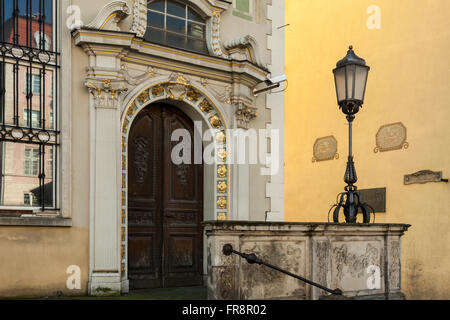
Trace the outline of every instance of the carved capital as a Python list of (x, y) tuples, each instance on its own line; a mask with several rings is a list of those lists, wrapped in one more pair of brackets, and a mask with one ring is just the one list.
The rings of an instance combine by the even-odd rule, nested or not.
[(115, 109), (119, 107), (120, 96), (128, 90), (124, 83), (121, 81), (114, 82), (108, 79), (99, 80), (97, 79), (88, 79), (85, 83), (85, 85), (94, 98), (95, 108), (100, 108)]
[(237, 124), (239, 128), (248, 129), (250, 125), (250, 122), (258, 116), (257, 109), (240, 102), (237, 105), (236, 111), (235, 115), (236, 115)]

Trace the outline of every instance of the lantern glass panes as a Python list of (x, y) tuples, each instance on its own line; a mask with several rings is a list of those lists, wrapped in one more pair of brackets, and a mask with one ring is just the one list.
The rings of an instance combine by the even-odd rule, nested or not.
[(365, 91), (369, 69), (364, 60), (356, 56), (351, 47), (346, 57), (337, 63), (337, 67), (334, 71), (335, 82), (337, 98), (339, 104), (346, 102), (356, 101), (362, 104), (364, 101)]

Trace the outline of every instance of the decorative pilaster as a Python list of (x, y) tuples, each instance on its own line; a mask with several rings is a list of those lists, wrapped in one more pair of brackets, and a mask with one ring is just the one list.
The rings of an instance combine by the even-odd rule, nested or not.
[(118, 196), (120, 192), (120, 121), (120, 105), (123, 95), (128, 91), (125, 81), (102, 79), (88, 77), (85, 84), (91, 95), (90, 104), (90, 217), (90, 263), (89, 282), (88, 286), (90, 295), (116, 295), (127, 289), (127, 283), (123, 283), (121, 275), (121, 236), (118, 232), (120, 225), (120, 200)]

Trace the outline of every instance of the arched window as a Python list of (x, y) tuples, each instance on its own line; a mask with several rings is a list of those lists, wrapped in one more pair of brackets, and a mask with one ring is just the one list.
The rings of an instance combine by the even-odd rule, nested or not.
[(144, 39), (150, 42), (156, 43), (196, 52), (207, 54), (208, 52), (205, 39), (206, 27), (205, 20), (190, 6), (182, 2), (170, 0), (152, 0), (148, 2), (147, 29)]

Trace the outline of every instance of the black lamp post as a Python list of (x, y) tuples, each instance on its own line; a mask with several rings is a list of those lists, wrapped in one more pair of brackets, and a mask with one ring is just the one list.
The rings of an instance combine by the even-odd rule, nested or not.
[(333, 206), (334, 210), (333, 219), (335, 223), (339, 223), (339, 210), (343, 208), (345, 219), (347, 223), (356, 223), (359, 208), (363, 215), (363, 219), (364, 223), (370, 223), (370, 211), (375, 211), (369, 205), (360, 201), (360, 196), (355, 185), (357, 181), (357, 176), (354, 164), (352, 150), (352, 124), (355, 118), (355, 115), (363, 105), (368, 74), (370, 69), (366, 64), (365, 60), (356, 56), (351, 45), (348, 51), (346, 57), (339, 61), (333, 71), (335, 80), (336, 91), (339, 107), (346, 116), (349, 124), (349, 152), (347, 165), (344, 180), (347, 185), (344, 192), (338, 195), (338, 203)]

